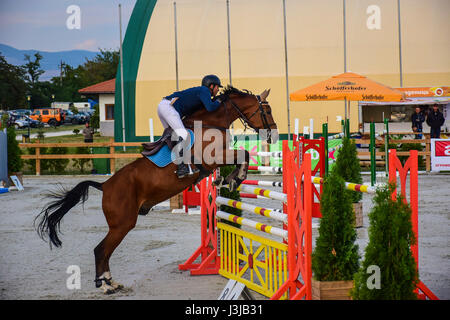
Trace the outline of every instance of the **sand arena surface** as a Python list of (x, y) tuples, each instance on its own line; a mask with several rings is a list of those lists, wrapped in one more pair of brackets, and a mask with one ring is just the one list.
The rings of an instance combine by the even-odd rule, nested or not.
[[(40, 177), (26, 176), (24, 180), (25, 192), (15, 191), (0, 195), (0, 299), (206, 299), (216, 300), (228, 280), (218, 275), (206, 276), (190, 276), (188, 272), (178, 270), (178, 264), (183, 263), (193, 253), (200, 243), (200, 215), (173, 214), (166, 208), (157, 208), (145, 216), (139, 216), (136, 227), (125, 238), (111, 257), (110, 264), (113, 278), (125, 285), (125, 290), (106, 297), (94, 284), (95, 270), (93, 250), (106, 234), (108, 228), (101, 209), (101, 192), (91, 187), (88, 202), (72, 209), (62, 220), (61, 229), (62, 248), (50, 250), (48, 245), (39, 238), (33, 226), (33, 220), (48, 200), (44, 196), (48, 190), (58, 191), (57, 182), (66, 188), (71, 188), (83, 180), (106, 181), (108, 176), (44, 176)], [(449, 219), (450, 211), (450, 175), (419, 175), (419, 234), (420, 278), (440, 299), (450, 299)], [(372, 195), (365, 195), (363, 199), (364, 227), (357, 230), (361, 256), (368, 241), (367, 229), (369, 221), (367, 215), (372, 206)], [(66, 271), (70, 265), (79, 265), (81, 272), (81, 289), (69, 290), (65, 284), (70, 275)], [(279, 201), (246, 199), (246, 202), (268, 207), (280, 207)], [(313, 246), (317, 231), (318, 220), (313, 220)], [(271, 180), (272, 176), (249, 176), (249, 179)], [(264, 217), (248, 215), (261, 221)], [(265, 298), (253, 292), (257, 299)], [(364, 176), (365, 183), (370, 177)], [(277, 175), (274, 180), (282, 180)]]

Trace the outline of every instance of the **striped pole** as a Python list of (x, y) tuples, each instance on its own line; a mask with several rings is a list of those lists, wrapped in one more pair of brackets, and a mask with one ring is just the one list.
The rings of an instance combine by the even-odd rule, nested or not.
[(244, 198), (259, 199), (269, 200), (273, 200), (275, 199), (267, 198), (263, 196), (258, 195), (249, 193), (241, 193), (239, 194), (240, 198)]
[(260, 166), (249, 166), (248, 170), (260, 171), (264, 172), (281, 173), (282, 173), (282, 168), (280, 167), (261, 166)]
[[(373, 194), (376, 192), (376, 188), (374, 188), (374, 187), (362, 184), (358, 184), (347, 182), (345, 182), (345, 188), (349, 190), (366, 193)], [(323, 178), (319, 177), (312, 177), (311, 179), (314, 184), (319, 184), (323, 183)]]
[(288, 235), (288, 231), (268, 225), (264, 224), (245, 218), (240, 217), (221, 211), (217, 211), (216, 216), (222, 219), (228, 220), (228, 221), (254, 228), (260, 231), (275, 235), (287, 239)]
[(216, 199), (216, 204), (226, 205), (231, 207), (254, 213), (280, 221), (287, 224), (287, 215), (281, 212), (278, 212), (273, 209), (264, 208), (255, 206), (228, 198), (218, 196)]
[(244, 180), (242, 183), (242, 184), (251, 185), (265, 186), (274, 187), (281, 187), (283, 186), (283, 182), (272, 181), (258, 180)]
[(263, 196), (267, 198), (271, 198), (277, 200), (279, 200), (285, 202), (287, 201), (287, 195), (283, 193), (274, 191), (272, 190), (255, 187), (248, 185), (242, 185), (242, 184), (238, 187), (238, 191), (248, 192), (257, 195)]
[(280, 151), (276, 151), (268, 152), (262, 151), (260, 152), (253, 153), (249, 154), (252, 156), (254, 155), (264, 157), (282, 158), (282, 152)]
[(334, 135), (328, 136), (328, 140), (333, 140), (342, 138), (344, 135), (344, 133), (339, 133)]
[(332, 148), (330, 148), (328, 149), (328, 153), (330, 153), (334, 151), (338, 150), (344, 146), (341, 144)]

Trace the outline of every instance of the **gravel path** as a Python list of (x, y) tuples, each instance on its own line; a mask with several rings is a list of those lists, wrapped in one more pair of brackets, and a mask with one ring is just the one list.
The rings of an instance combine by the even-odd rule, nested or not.
[[(188, 272), (178, 271), (178, 264), (183, 263), (200, 244), (200, 216), (172, 213), (164, 207), (157, 208), (145, 216), (140, 216), (135, 229), (130, 232), (112, 256), (110, 265), (113, 277), (125, 285), (125, 291), (109, 296), (103, 295), (94, 285), (95, 271), (93, 249), (103, 238), (107, 231), (106, 221), (101, 211), (101, 192), (91, 188), (89, 200), (82, 206), (75, 207), (64, 218), (61, 225), (63, 248), (51, 250), (38, 236), (33, 226), (33, 220), (47, 201), (44, 196), (48, 190), (57, 190), (56, 182), (67, 188), (71, 188), (81, 181), (88, 179), (102, 182), (108, 178), (103, 176), (44, 176), (40, 177), (26, 176), (24, 180), (25, 192), (15, 191), (0, 195), (0, 253), (0, 299), (197, 299), (216, 300), (227, 282), (225, 278), (218, 276), (190, 276)], [(450, 199), (449, 195), (450, 175), (419, 175), (419, 186), (420, 278), (440, 299), (450, 299), (449, 226)], [(363, 200), (364, 210), (364, 227), (358, 230), (358, 242), (362, 256), (367, 242), (368, 213), (372, 206), (370, 195), (365, 195)], [(65, 284), (70, 275), (66, 270), (73, 265), (79, 266), (81, 273), (81, 289), (69, 290)], [(277, 202), (269, 200), (259, 200), (261, 206), (274, 207)], [(313, 237), (317, 236), (318, 221), (313, 221)], [(265, 176), (261, 179), (269, 180), (271, 176)], [(247, 199), (250, 204), (258, 200)], [(366, 182), (370, 177), (364, 176)]]

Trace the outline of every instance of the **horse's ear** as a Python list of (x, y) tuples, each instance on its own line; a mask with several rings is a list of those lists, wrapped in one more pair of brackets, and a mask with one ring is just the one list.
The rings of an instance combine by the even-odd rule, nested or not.
[(262, 101), (265, 101), (270, 92), (270, 88), (265, 90), (260, 94), (260, 96)]

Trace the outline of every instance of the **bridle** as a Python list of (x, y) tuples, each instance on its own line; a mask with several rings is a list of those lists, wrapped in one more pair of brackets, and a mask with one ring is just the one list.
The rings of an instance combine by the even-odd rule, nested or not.
[[(227, 102), (229, 101), (231, 106), (235, 109), (239, 116), (239, 120), (240, 120), (244, 127), (244, 133), (248, 127), (249, 127), (257, 132), (261, 129), (256, 128), (252, 125), (250, 120), (259, 112), (264, 128), (262, 129), (270, 130), (272, 125), (276, 125), (274, 122), (270, 123), (267, 118), (268, 113), (265, 111), (264, 106), (269, 106), (269, 103), (266, 101), (262, 101), (260, 95), (252, 95), (257, 98), (258, 104), (258, 108), (248, 117), (244, 114), (240, 108), (235, 104), (231, 98), (227, 97), (227, 98), (224, 102), (226, 112), (227, 111), (226, 101)], [(228, 118), (228, 111), (226, 113)]]

